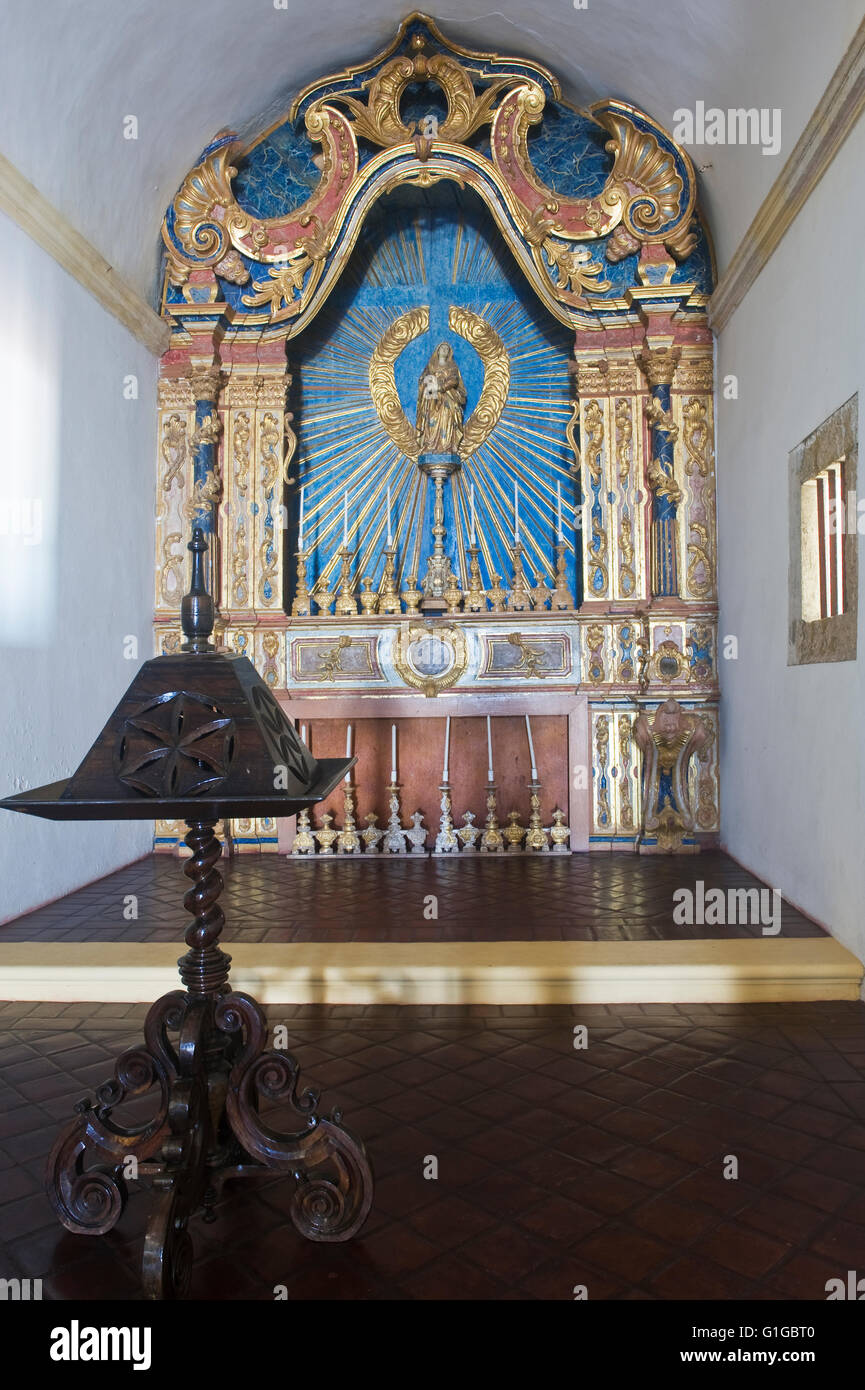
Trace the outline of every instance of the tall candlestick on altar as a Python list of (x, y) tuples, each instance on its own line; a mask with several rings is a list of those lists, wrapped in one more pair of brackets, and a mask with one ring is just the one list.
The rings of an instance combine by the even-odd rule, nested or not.
[(531, 772), (532, 782), (537, 782), (537, 769), (529, 717), (526, 713), (525, 720), (529, 746), (531, 763)]
[(451, 716), (448, 715), (446, 721), (446, 732), (444, 756), (443, 775), (443, 782), (448, 783), (449, 763), (449, 750), (450, 734)]
[(514, 543), (517, 544), (520, 542), (519, 517), (519, 496), (518, 485), (515, 481), (514, 486)]
[(473, 548), (476, 543), (476, 523), (474, 483), (471, 483), (470, 488), (470, 543)]
[(562, 518), (561, 482), (559, 481), (557, 485), (557, 539), (559, 543), (564, 541)]
[[(346, 757), (350, 757), (352, 753), (351, 742), (352, 744), (352, 727), (350, 723), (347, 727), (346, 744)], [(345, 783), (349, 783), (351, 779), (351, 769), (349, 769), (344, 779)]]
[(494, 781), (493, 758), (492, 753), (491, 730), (491, 723), (490, 716), (487, 714), (487, 732), (488, 754), (488, 781), (491, 785)]
[(344, 547), (348, 548), (348, 495), (347, 490), (344, 493)]
[(306, 726), (304, 723), (301, 727), (301, 741), (306, 743)]
[(391, 507), (391, 490), (389, 485), (387, 491), (387, 545), (390, 550), (392, 546)]
[(300, 490), (299, 517), (299, 525), (298, 548), (301, 552), (303, 549), (304, 506), (304, 498), (305, 488), (302, 486)]
[(397, 786), (397, 732), (396, 725), (392, 723), (392, 757), (391, 780), (391, 786)]

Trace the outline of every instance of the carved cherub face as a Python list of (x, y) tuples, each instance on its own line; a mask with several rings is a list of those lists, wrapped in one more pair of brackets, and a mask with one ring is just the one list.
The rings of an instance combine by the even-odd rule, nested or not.
[(667, 741), (674, 739), (679, 732), (681, 720), (681, 714), (674, 702), (669, 701), (658, 708), (653, 723), (655, 732)]

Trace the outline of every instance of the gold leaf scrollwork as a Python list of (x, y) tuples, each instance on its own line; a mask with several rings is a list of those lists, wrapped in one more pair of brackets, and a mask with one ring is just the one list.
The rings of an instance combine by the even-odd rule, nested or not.
[(697, 542), (689, 542), (687, 548), (689, 557), (688, 568), (688, 583), (691, 590), (697, 597), (703, 597), (712, 590), (712, 561), (711, 544), (707, 527), (701, 523), (691, 520), (690, 532), (697, 536)]
[(619, 740), (621, 764), (621, 775), (618, 783), (620, 802), (619, 820), (621, 828), (627, 830), (633, 829), (633, 811), (631, 775), (633, 751), (631, 718), (627, 715), (619, 716)]
[(529, 678), (535, 677), (543, 680), (546, 673), (540, 666), (545, 654), (543, 648), (531, 647), (519, 633), (508, 634), (508, 643), (516, 648), (520, 655), (514, 670), (524, 670)]
[(703, 401), (695, 397), (687, 399), (683, 406), (684, 428), (684, 441), (687, 453), (685, 464), (685, 472), (690, 476), (696, 468), (702, 477), (709, 476), (710, 464), (708, 456), (708, 431), (707, 410)]
[(322, 682), (334, 681), (337, 675), (343, 673), (341, 664), (342, 652), (352, 645), (352, 638), (343, 633), (330, 648), (321, 648), (318, 655), (320, 667), (317, 679)]
[(406, 346), (429, 329), (429, 307), (419, 306), (408, 311), (393, 321), (385, 332), (373, 351), (369, 367), (369, 389), (380, 421), (397, 448), (409, 459), (416, 462), (418, 455), (418, 446), (415, 428), (409, 423), (401, 404), (395, 381), (394, 363)]
[(262, 489), (265, 496), (272, 490), (281, 474), (283, 461), (280, 447), (283, 439), (283, 421), (278, 419), (274, 414), (267, 412), (262, 418), (259, 429), (260, 460), (262, 468)]
[(241, 607), (245, 607), (248, 600), (247, 562), (246, 553), (246, 530), (244, 522), (239, 521), (235, 535), (233, 565), (233, 597), (236, 604)]
[(401, 120), (400, 105), (406, 87), (413, 82), (433, 83), (442, 89), (447, 103), (447, 117), (435, 126), (433, 138), (461, 144), (482, 125), (491, 121), (493, 106), (501, 90), (512, 82), (514, 78), (503, 78), (493, 82), (483, 93), (477, 94), (469, 74), (455, 59), (440, 53), (429, 56), (418, 50), (412, 57), (400, 56), (385, 64), (369, 85), (369, 93), (366, 104), (347, 94), (332, 94), (330, 99), (346, 108), (352, 119), (355, 135), (381, 147), (387, 148), (412, 141), (414, 131)]
[(177, 606), (182, 595), (183, 571), (183, 554), (173, 555), (173, 549), (183, 541), (180, 533), (170, 533), (164, 539), (162, 548), (163, 562), (160, 575), (160, 590), (163, 602), (167, 606)]
[(601, 482), (602, 472), (601, 460), (604, 437), (604, 417), (597, 400), (591, 399), (582, 410), (582, 423), (584, 427), (583, 452), (587, 459), (592, 481), (596, 485)]
[(248, 412), (242, 411), (237, 414), (234, 421), (232, 448), (235, 470), (235, 475), (234, 479), (238, 492), (245, 493), (248, 485), (249, 455), (250, 427), (250, 416)]
[(484, 365), (484, 380), (478, 404), (465, 426), (459, 455), (465, 460), (483, 444), (497, 424), (505, 405), (510, 385), (510, 365), (507, 351), (500, 337), (481, 316), (463, 308), (451, 306), (449, 310), (449, 326), (475, 348)]
[(166, 493), (170, 492), (175, 481), (182, 490), (185, 483), (182, 470), (187, 457), (187, 421), (177, 413), (171, 415), (165, 424), (161, 446), (161, 453), (166, 466), (162, 481), (162, 487)]
[(619, 483), (623, 486), (627, 485), (629, 481), (633, 432), (631, 409), (630, 402), (625, 399), (618, 399), (615, 406), (616, 450)]
[(622, 211), (621, 225), (637, 242), (658, 233), (665, 225), (682, 215), (682, 219), (665, 240), (666, 248), (678, 259), (685, 259), (696, 246), (696, 237), (691, 231), (690, 205), (684, 206), (685, 187), (672, 153), (662, 148), (657, 138), (649, 131), (639, 128), (624, 112), (599, 105), (592, 109), (592, 115), (612, 135), (605, 148), (614, 156), (614, 167), (600, 200), (607, 209), (621, 203)]
[(543, 252), (549, 263), (548, 272), (558, 290), (566, 290), (572, 294), (581, 295), (587, 292), (600, 294), (609, 289), (611, 282), (602, 278), (603, 266), (594, 260), (589, 250), (548, 236), (542, 243)]
[(596, 727), (595, 744), (598, 761), (597, 824), (603, 827), (610, 827), (610, 811), (609, 796), (606, 784), (606, 776), (609, 747), (609, 717), (605, 715), (600, 715), (597, 720)]
[(302, 293), (307, 272), (314, 263), (305, 251), (300, 251), (284, 265), (271, 268), (265, 281), (255, 283), (253, 292), (242, 296), (243, 302), (250, 307), (268, 306), (271, 319), (285, 318), (297, 313), (302, 306)]
[(222, 496), (222, 479), (218, 466), (207, 471), (204, 477), (195, 482), (192, 495), (188, 503), (184, 506), (183, 510), (186, 517), (193, 519), (202, 511), (215, 510), (216, 504)]

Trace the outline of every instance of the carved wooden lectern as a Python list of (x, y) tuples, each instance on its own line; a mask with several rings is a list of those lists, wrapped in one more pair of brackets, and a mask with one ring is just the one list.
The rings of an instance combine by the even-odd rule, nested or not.
[[(229, 986), (230, 959), (218, 945), (225, 917), (216, 902), (224, 884), (215, 866), (221, 854), (215, 823), (231, 817), (291, 816), (325, 798), (342, 780), (355, 759), (314, 759), (247, 658), (217, 651), (210, 643), (214, 608), (202, 575), (207, 542), (198, 528), (188, 548), (193, 557), (191, 590), (182, 601), (183, 649), (145, 663), (72, 778), (2, 800), (3, 808), (58, 820), (165, 818), (185, 820), (190, 857), (183, 869), (192, 882), (183, 903), (194, 919), (184, 935), (188, 950), (178, 963), (182, 986), (154, 1003), (145, 1022), (143, 1043), (120, 1056), (111, 1079), (75, 1107), (78, 1116), (59, 1136), (48, 1160), (47, 1191), (61, 1223), (73, 1233), (100, 1235), (113, 1228), (125, 1204), (130, 1155), (139, 1177), (152, 1179), (153, 1207), (145, 1238), (142, 1275), (146, 1297), (157, 1299), (181, 1296), (188, 1288), (192, 1259), (189, 1219), (199, 1211), (208, 1219), (227, 1178), (283, 1171), (296, 1182), (290, 1214), (297, 1231), (314, 1241), (346, 1241), (360, 1230), (372, 1204), (373, 1176), (363, 1144), (342, 1126), (340, 1114), (318, 1115), (318, 1092), (300, 1088), (298, 1062), (289, 1054), (266, 1050), (267, 1021), (255, 1000)], [(271, 1129), (260, 1105), (286, 1101), (299, 1127), (288, 1134)], [(114, 1111), (153, 1090), (157, 1107), (140, 1123), (124, 1124)]]

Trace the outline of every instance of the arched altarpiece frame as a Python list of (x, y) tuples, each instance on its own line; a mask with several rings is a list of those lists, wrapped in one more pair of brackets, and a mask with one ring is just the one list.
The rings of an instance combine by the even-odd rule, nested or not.
[[(590, 691), (592, 838), (600, 847), (632, 839), (639, 821), (638, 762), (630, 734), (636, 709), (673, 695), (705, 716), (713, 735), (691, 791), (700, 831), (709, 837), (718, 829), (717, 684), (712, 346), (705, 309), (714, 278), (710, 241), (699, 216), (695, 172), (687, 153), (648, 115), (613, 99), (578, 113), (564, 103), (554, 74), (534, 62), (470, 51), (449, 41), (430, 20), (416, 13), (404, 21), (391, 45), (373, 59), (309, 85), (277, 123), (248, 143), (223, 131), (186, 177), (165, 216), (162, 309), (173, 331), (161, 368), (158, 473), (156, 619), (161, 649), (176, 643), (186, 535), (194, 519), (213, 533), (222, 640), (249, 653), (273, 688), (379, 692), (400, 681), (399, 669), (381, 646), (381, 635), (405, 626), (405, 615), (290, 615), (300, 486), (288, 364), (294, 347), (340, 283), (371, 209), (393, 189), (452, 182), (480, 198), (520, 273), (545, 311), (573, 333), (573, 389), (564, 432), (570, 454), (568, 503), (582, 522), (569, 539), (579, 554), (584, 596), (578, 613), (540, 609), (450, 617), (464, 631), (470, 656), (459, 687), (524, 691), (535, 682)], [(523, 647), (495, 638), (518, 625)]]

